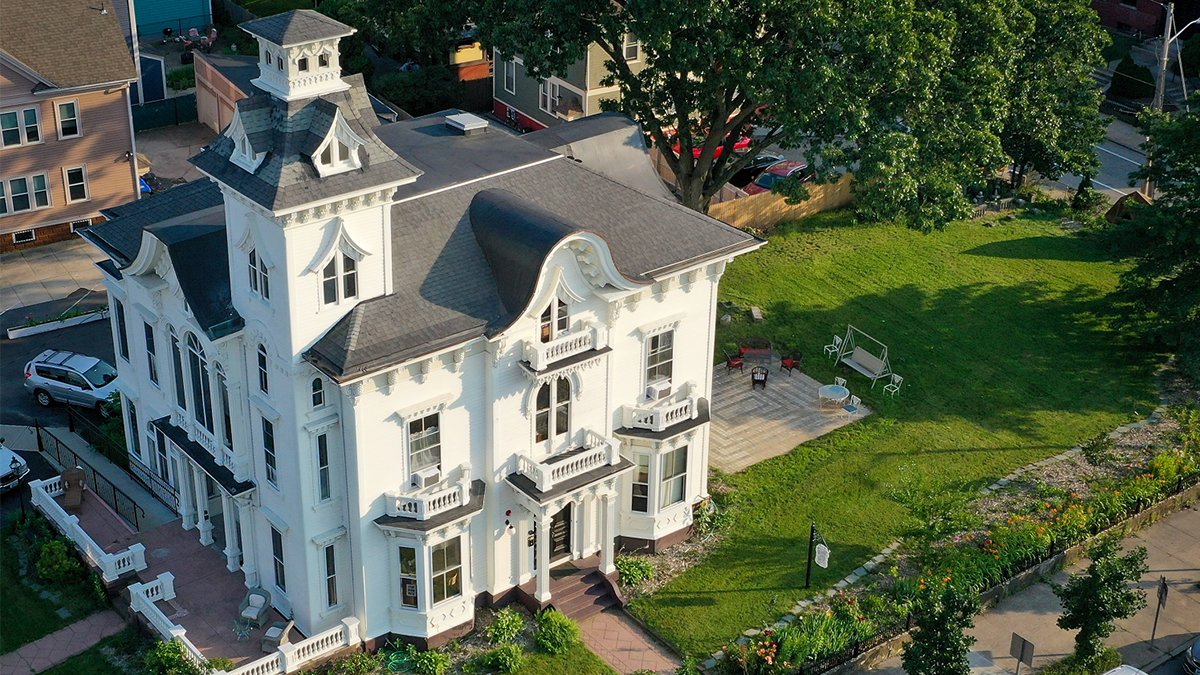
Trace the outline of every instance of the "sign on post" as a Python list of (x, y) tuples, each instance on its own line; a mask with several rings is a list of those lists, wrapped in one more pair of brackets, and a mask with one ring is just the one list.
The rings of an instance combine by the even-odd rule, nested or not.
[(1018, 634), (1013, 632), (1010, 647), (1010, 655), (1018, 661), (1016, 675), (1020, 675), (1021, 663), (1032, 667), (1034, 655), (1034, 644)]
[(815, 561), (818, 566), (822, 568), (828, 568), (830, 549), (823, 543), (816, 545), (815, 554)]

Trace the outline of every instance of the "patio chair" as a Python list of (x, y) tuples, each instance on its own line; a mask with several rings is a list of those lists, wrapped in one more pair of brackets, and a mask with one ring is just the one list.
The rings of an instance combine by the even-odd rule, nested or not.
[(841, 348), (842, 338), (836, 335), (834, 335), (832, 344), (824, 346), (824, 353), (828, 356), (836, 357)]
[(190, 28), (187, 35), (188, 36), (184, 37), (182, 43), (185, 50), (191, 50), (201, 44), (201, 37), (198, 30), (195, 28)]
[(781, 368), (788, 372), (790, 378), (793, 370), (799, 370), (803, 362), (804, 357), (802, 353), (798, 352), (795, 352), (790, 355), (786, 356), (781, 359)]
[(266, 631), (262, 639), (262, 651), (265, 653), (274, 653), (282, 644), (288, 644), (290, 639), (289, 634), (294, 625), (294, 621), (290, 620), (286, 622), (277, 622), (271, 625)]
[(251, 588), (239, 607), (239, 616), (255, 628), (261, 627), (264, 620), (270, 610), (270, 596), (268, 592), (260, 588)]
[(769, 373), (766, 367), (758, 366), (752, 369), (751, 374), (751, 379), (752, 389), (760, 386), (765, 390)]
[(890, 395), (893, 396), (899, 392), (903, 383), (903, 377), (893, 373), (891, 376), (891, 381), (884, 387), (884, 391)]
[(727, 372), (736, 369), (744, 373), (744, 358), (740, 356), (731, 356), (727, 350), (721, 349), (726, 359), (725, 365), (727, 370)]
[(63, 498), (63, 505), (65, 510), (69, 513), (77, 512), (81, 506), (82, 496), (84, 489), (85, 472), (80, 468), (77, 467), (65, 470), (62, 474), (62, 482), (64, 491)]
[(834, 385), (845, 387), (847, 383), (847, 379), (840, 377), (834, 377)]
[(851, 396), (847, 405), (841, 409), (847, 413), (848, 417), (852, 417), (856, 415), (861, 414), (862, 410), (860, 397), (856, 396)]

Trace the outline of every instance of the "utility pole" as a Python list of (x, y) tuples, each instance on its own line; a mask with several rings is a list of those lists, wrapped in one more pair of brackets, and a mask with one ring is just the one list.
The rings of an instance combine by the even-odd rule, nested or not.
[[(1172, 31), (1174, 20), (1174, 2), (1165, 3), (1166, 16), (1164, 24), (1158, 71), (1155, 86), (1155, 92), (1152, 104), (1152, 110), (1156, 112), (1162, 111), (1164, 104), (1166, 80), (1171, 44), (1173, 40)], [(1143, 183), (1142, 193), (1148, 198), (1153, 199), (1155, 191), (1153, 182), (1147, 177)], [(1153, 148), (1147, 156), (1146, 161), (1146, 168), (1150, 168), (1153, 163)]]

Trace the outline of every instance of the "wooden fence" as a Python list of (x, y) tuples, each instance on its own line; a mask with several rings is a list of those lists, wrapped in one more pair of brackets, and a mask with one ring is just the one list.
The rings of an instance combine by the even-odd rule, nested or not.
[(741, 229), (752, 229), (763, 232), (769, 231), (782, 222), (848, 206), (852, 200), (851, 186), (852, 176), (848, 173), (837, 183), (807, 185), (811, 197), (797, 204), (789, 204), (784, 196), (772, 193), (763, 193), (725, 201), (711, 205), (709, 215)]

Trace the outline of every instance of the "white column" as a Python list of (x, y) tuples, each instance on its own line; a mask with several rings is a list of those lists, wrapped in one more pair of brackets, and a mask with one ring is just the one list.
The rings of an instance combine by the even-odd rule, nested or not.
[(190, 530), (196, 527), (196, 521), (195, 516), (196, 512), (194, 501), (195, 493), (191, 483), (190, 461), (180, 454), (174, 460), (178, 493), (180, 504), (180, 513), (183, 529)]
[(193, 479), (195, 486), (197, 509), (197, 526), (200, 532), (200, 540), (203, 545), (213, 544), (212, 527), (208, 512), (208, 504), (206, 478), (206, 474), (201, 470), (193, 468)]
[(243, 501), (237, 500), (239, 515), (238, 522), (242, 532), (242, 541), (246, 548), (243, 557), (242, 570), (245, 576), (245, 583), (247, 587), (256, 587), (260, 585), (255, 558), (257, 550), (254, 546), (252, 513), (251, 506), (248, 500)]
[(550, 536), (550, 527), (551, 519), (545, 512), (544, 508), (542, 514), (538, 517), (537, 526), (537, 537), (536, 541), (537, 547), (537, 587), (535, 595), (535, 599), (542, 603), (549, 601), (551, 596), (549, 585), (550, 581), (549, 558)]
[(603, 509), (603, 519), (601, 531), (602, 542), (601, 547), (600, 572), (606, 575), (615, 572), (614, 555), (614, 541), (616, 534), (617, 508), (617, 500), (614, 494), (606, 494), (601, 497), (601, 505)]
[(226, 543), (224, 553), (227, 559), (227, 569), (232, 572), (239, 568), (239, 551), (237, 543), (237, 526), (234, 514), (235, 502), (227, 493), (221, 492), (221, 498), (225, 537)]

